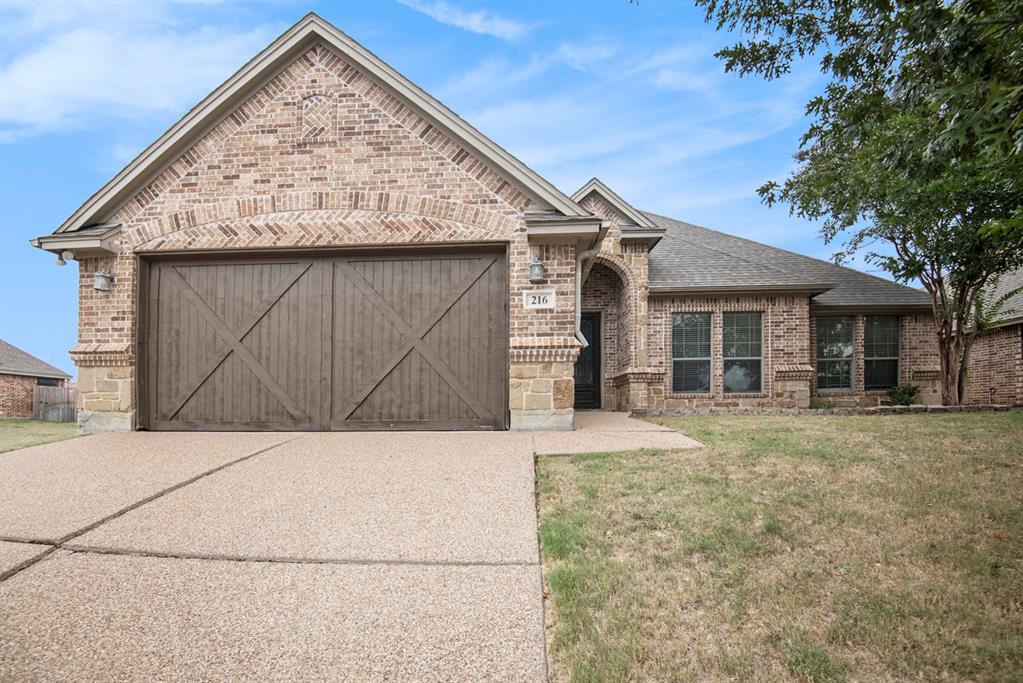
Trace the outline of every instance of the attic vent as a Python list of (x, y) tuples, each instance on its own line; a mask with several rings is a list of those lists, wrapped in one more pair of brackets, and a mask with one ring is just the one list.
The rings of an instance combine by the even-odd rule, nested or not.
[(306, 141), (318, 141), (330, 139), (335, 129), (336, 111), (332, 97), (324, 94), (312, 94), (302, 99), (301, 112), (301, 140)]

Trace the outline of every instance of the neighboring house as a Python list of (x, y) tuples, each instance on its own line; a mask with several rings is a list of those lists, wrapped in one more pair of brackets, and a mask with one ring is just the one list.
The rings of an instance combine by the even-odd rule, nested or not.
[[(991, 332), (977, 338), (971, 350), (967, 373), (966, 402), (981, 404), (998, 404), (1023, 406), (1023, 291), (1017, 292), (1006, 301), (1003, 314)], [(1023, 268), (1000, 277), (996, 286), (988, 297), (990, 301), (995, 301), (1015, 290), (1023, 288)]]
[(828, 263), (637, 210), (596, 179), (569, 197), (330, 24), (311, 14), (281, 36), (185, 116), (36, 246), (80, 262), (79, 339), (71, 354), (78, 366), (84, 429), (571, 429), (574, 408), (598, 407), (639, 412), (694, 406), (806, 407), (814, 396), (836, 403), (875, 404), (897, 381), (921, 384), (927, 401), (937, 401), (938, 363), (926, 294)]
[(70, 379), (70, 375), (14, 346), (0, 338), (0, 417), (9, 418), (29, 418), (33, 416), (34, 391), (36, 386), (64, 386)]

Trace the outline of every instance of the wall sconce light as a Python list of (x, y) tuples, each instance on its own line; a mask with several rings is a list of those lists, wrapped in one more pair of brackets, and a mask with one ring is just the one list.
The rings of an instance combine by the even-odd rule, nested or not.
[(535, 257), (529, 265), (529, 278), (531, 283), (536, 283), (543, 282), (545, 276), (543, 263), (536, 257)]
[(94, 273), (94, 282), (93, 289), (100, 291), (110, 291), (114, 276), (113, 272), (108, 269), (105, 269)]

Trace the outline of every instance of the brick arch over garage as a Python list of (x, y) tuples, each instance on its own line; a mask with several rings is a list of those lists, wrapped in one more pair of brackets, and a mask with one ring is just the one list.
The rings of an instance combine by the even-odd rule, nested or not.
[[(133, 250), (210, 249), (256, 246), (316, 246), (407, 242), (472, 241), (509, 240), (522, 225), (519, 217), (453, 201), (389, 192), (337, 191), (309, 191), (264, 195), (233, 199), (174, 212), (148, 222), (126, 227), (122, 237), (124, 245)], [(330, 223), (348, 220), (349, 228)], [(211, 239), (212, 244), (203, 244), (202, 239)]]
[(354, 210), (313, 210), (287, 213), (278, 212), (213, 222), (172, 231), (136, 246), (134, 250), (147, 252), (166, 251), (223, 250), (253, 248), (277, 248), (379, 245), (405, 245), (469, 242), (492, 242), (509, 239), (507, 235), (486, 229), (437, 218), (398, 213)]

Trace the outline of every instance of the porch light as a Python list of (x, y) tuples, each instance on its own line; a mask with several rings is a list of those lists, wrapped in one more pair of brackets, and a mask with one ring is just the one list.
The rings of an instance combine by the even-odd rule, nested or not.
[(538, 283), (544, 281), (544, 264), (535, 256), (533, 260), (529, 265), (529, 278), (531, 283)]
[(108, 269), (105, 269), (94, 273), (94, 282), (93, 289), (100, 291), (110, 291), (112, 282), (114, 279), (114, 273)]

